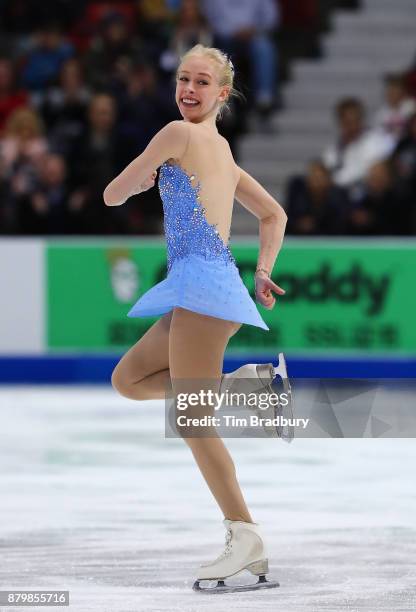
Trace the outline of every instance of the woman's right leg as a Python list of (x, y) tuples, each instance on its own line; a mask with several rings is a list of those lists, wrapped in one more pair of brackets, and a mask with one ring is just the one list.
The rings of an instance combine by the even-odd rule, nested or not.
[[(113, 371), (111, 380), (113, 388), (124, 397), (137, 400), (160, 399), (165, 399), (167, 392), (171, 392), (171, 382), (169, 364), (169, 335), (173, 310), (164, 315), (149, 328), (146, 332), (122, 357)], [(237, 332), (241, 325), (235, 323), (230, 329), (230, 337)]]
[(159, 399), (165, 399), (166, 390), (171, 388), (169, 365), (169, 339), (170, 325), (173, 311), (170, 311), (153, 324), (146, 332), (125, 354), (118, 363), (113, 372), (111, 380), (114, 389), (127, 398), (136, 400)]

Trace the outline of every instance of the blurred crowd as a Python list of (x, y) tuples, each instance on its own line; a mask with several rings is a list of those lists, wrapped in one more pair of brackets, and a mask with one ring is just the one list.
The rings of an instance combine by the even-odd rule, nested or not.
[(179, 58), (188, 48), (199, 42), (220, 47), (231, 56), (242, 81), (246, 101), (237, 111), (224, 116), (218, 130), (228, 138), (237, 158), (237, 137), (246, 130), (246, 115), (250, 109), (265, 126), (277, 101), (277, 50), (275, 38), (279, 23), (279, 0), (140, 0), (121, 2), (89, 2), (85, 0), (8, 0), (0, 4), (0, 234), (135, 234), (160, 233), (163, 214), (156, 188), (149, 191), (146, 198), (131, 198), (124, 206), (108, 208), (103, 205), (102, 193), (106, 185), (145, 148), (152, 136), (167, 123), (180, 117), (174, 101), (175, 73)]
[[(122, 207), (104, 207), (102, 196), (105, 186), (145, 148), (152, 136), (168, 122), (180, 117), (174, 101), (175, 73), (180, 55), (197, 42), (220, 47), (232, 57), (238, 78), (236, 84), (246, 99), (234, 98), (232, 112), (223, 116), (218, 129), (229, 141), (237, 161), (239, 139), (248, 129), (248, 113), (256, 117), (259, 130), (270, 131), (272, 114), (279, 106), (280, 48), (285, 21), (305, 38), (305, 28), (317, 14), (318, 0), (294, 4), (293, 0), (129, 0), (125, 1), (51, 0), (4, 0), (0, 5), (0, 235), (152, 234), (162, 232), (162, 207), (156, 188), (149, 191), (146, 198), (132, 198)], [(339, 128), (339, 139), (310, 165), (306, 175), (291, 178), (285, 205), (289, 216), (288, 232), (302, 235), (325, 234), (403, 234), (416, 232), (412, 198), (415, 193), (416, 161), (416, 67), (403, 75), (387, 75), (385, 104), (369, 122), (362, 101), (351, 98), (340, 101), (335, 110)]]
[(289, 181), (286, 199), (286, 209), (288, 216), (287, 233), (298, 235), (349, 235), (353, 236), (416, 235), (416, 61), (414, 67), (399, 74), (388, 74), (385, 78), (385, 101), (373, 116), (368, 117), (364, 104), (359, 98), (351, 97), (340, 100), (335, 109), (338, 134), (335, 142), (327, 147), (317, 159), (311, 161), (304, 176), (294, 176)]

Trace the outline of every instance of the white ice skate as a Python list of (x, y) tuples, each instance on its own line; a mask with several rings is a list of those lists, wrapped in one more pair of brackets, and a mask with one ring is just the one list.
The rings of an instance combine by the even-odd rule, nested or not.
[[(212, 563), (201, 565), (197, 573), (197, 578), (193, 586), (193, 590), (209, 593), (217, 593), (254, 590), (265, 588), (272, 588), (280, 586), (277, 581), (266, 581), (266, 575), (269, 570), (265, 547), (259, 532), (259, 525), (255, 523), (249, 523), (241, 521), (232, 521), (225, 518), (223, 522), (227, 530), (225, 551)], [(252, 574), (258, 577), (258, 582), (253, 584), (231, 585), (226, 585), (224, 580), (242, 571), (247, 570)], [(200, 581), (217, 581), (216, 586), (201, 586)]]
[[(244, 391), (246, 393), (263, 391), (273, 392), (272, 385), (276, 375), (280, 377), (283, 387), (283, 392), (287, 394), (288, 404), (284, 406), (284, 410), (289, 418), (293, 418), (293, 399), (291, 387), (287, 372), (286, 362), (283, 353), (279, 353), (279, 362), (277, 367), (274, 367), (272, 363), (260, 364), (246, 364), (232, 372), (224, 374), (222, 376), (219, 392), (240, 392)], [(271, 426), (264, 424), (263, 427), (267, 435), (271, 437), (280, 437), (288, 441), (292, 440), (294, 436), (294, 427)], [(275, 406), (271, 405), (264, 410), (260, 410), (257, 406), (249, 406), (257, 415), (266, 419), (273, 419), (278, 416), (283, 416), (283, 407), (282, 405)]]

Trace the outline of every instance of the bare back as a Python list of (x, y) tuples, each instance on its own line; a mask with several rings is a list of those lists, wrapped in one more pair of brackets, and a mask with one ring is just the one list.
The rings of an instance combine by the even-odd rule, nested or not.
[(205, 208), (205, 214), (207, 221), (211, 224), (217, 224), (218, 232), (226, 245), (229, 239), (234, 199), (235, 193), (239, 178), (238, 168), (235, 163), (228, 143), (225, 138), (211, 131), (207, 127), (189, 123), (189, 138), (187, 147), (181, 159), (171, 159), (170, 162), (177, 163), (189, 176), (194, 175), (201, 186), (199, 192), (201, 205)]

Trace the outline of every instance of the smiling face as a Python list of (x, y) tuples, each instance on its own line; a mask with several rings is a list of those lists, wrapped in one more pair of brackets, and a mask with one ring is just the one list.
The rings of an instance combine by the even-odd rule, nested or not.
[(220, 86), (219, 79), (220, 67), (216, 65), (216, 62), (208, 58), (201, 56), (193, 56), (188, 58), (179, 66), (177, 74), (177, 81), (175, 99), (182, 117), (186, 120), (198, 123), (209, 117), (215, 118), (221, 105), (227, 99), (230, 89), (229, 85)]

